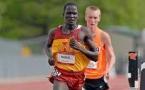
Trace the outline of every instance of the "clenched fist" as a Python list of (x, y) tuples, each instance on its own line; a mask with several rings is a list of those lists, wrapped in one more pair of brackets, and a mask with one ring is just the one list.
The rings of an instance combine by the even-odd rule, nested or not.
[(49, 65), (52, 66), (55, 64), (54, 58), (52, 57), (51, 56), (48, 60)]
[(78, 50), (80, 50), (81, 47), (78, 41), (73, 38), (71, 38), (69, 44), (71, 48)]

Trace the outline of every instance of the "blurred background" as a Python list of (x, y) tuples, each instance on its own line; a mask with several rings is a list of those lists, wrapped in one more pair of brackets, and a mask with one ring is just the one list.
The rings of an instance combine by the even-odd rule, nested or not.
[[(84, 18), (84, 14), (86, 6), (91, 5), (96, 5), (101, 9), (102, 13), (102, 18), (99, 26), (111, 35), (112, 41), (116, 56), (116, 62), (114, 67), (111, 73), (111, 77), (110, 81), (112, 88), (111, 90), (129, 90), (128, 79), (127, 75), (128, 71), (128, 51), (137, 51), (139, 56), (140, 63), (144, 62), (143, 61), (145, 46), (145, 36), (144, 38), (145, 30), (145, 17), (145, 13), (143, 10), (145, 6), (144, 0), (124, 0), (126, 1), (118, 0), (0, 0), (0, 90), (9, 90), (8, 86), (13, 90), (43, 90), (51, 90), (52, 86), (47, 79), (48, 75), (51, 73), (52, 67), (48, 66), (47, 59), (48, 59), (43, 50), (44, 44), (47, 39), (47, 35), (49, 30), (54, 27), (63, 23), (63, 17), (62, 15), (63, 11), (63, 7), (65, 3), (71, 1), (77, 3), (79, 10), (79, 24), (85, 25)], [(122, 83), (116, 84), (118, 80)]]

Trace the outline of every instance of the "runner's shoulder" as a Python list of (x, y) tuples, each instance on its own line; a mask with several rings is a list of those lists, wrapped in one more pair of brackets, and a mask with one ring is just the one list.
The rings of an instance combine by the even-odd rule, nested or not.
[(54, 33), (57, 29), (58, 28), (62, 26), (60, 24), (59, 26), (52, 28), (48, 30), (48, 35), (53, 35)]
[(109, 39), (110, 37), (109, 33), (103, 30), (101, 30), (101, 37), (105, 39)]

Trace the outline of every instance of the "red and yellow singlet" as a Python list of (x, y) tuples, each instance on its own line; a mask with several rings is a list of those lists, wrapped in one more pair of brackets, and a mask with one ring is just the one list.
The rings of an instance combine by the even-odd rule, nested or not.
[(72, 36), (74, 36), (72, 37), (79, 41), (79, 37), (78, 35), (81, 29), (80, 27), (79, 27), (68, 35), (63, 34), (61, 29), (63, 28), (60, 25), (54, 32), (54, 39), (52, 45), (52, 54), (54, 55), (55, 61), (55, 66), (61, 69), (68, 71), (75, 71), (73, 72), (83, 71), (87, 66), (89, 62), (88, 58), (85, 55), (78, 51), (73, 49), (69, 46), (69, 41)]

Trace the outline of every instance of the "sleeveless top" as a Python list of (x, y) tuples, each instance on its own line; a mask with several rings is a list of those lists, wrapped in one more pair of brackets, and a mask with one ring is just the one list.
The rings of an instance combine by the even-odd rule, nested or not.
[[(67, 33), (67, 35), (62, 33), (62, 26), (59, 26), (55, 29), (54, 34), (54, 39), (52, 45), (52, 53), (55, 60), (55, 66), (58, 68), (68, 71), (73, 71), (75, 72), (84, 71), (84, 70), (87, 66), (89, 62), (88, 58), (83, 54), (81, 52), (74, 49), (69, 46), (70, 37), (71, 39), (72, 37), (78, 41), (80, 41), (79, 34), (81, 30), (81, 26), (78, 26), (78, 28), (72, 31), (69, 35)], [(84, 45), (79, 42), (80, 45), (84, 46)]]
[(86, 78), (91, 79), (97, 79), (103, 77), (106, 71), (107, 65), (106, 55), (105, 48), (104, 44), (101, 39), (101, 34), (103, 31), (101, 29), (97, 28), (97, 30), (95, 32), (95, 36), (93, 36), (93, 40), (98, 48), (99, 48), (98, 57), (98, 61), (97, 62), (91, 61), (90, 62), (88, 66), (85, 71)]

